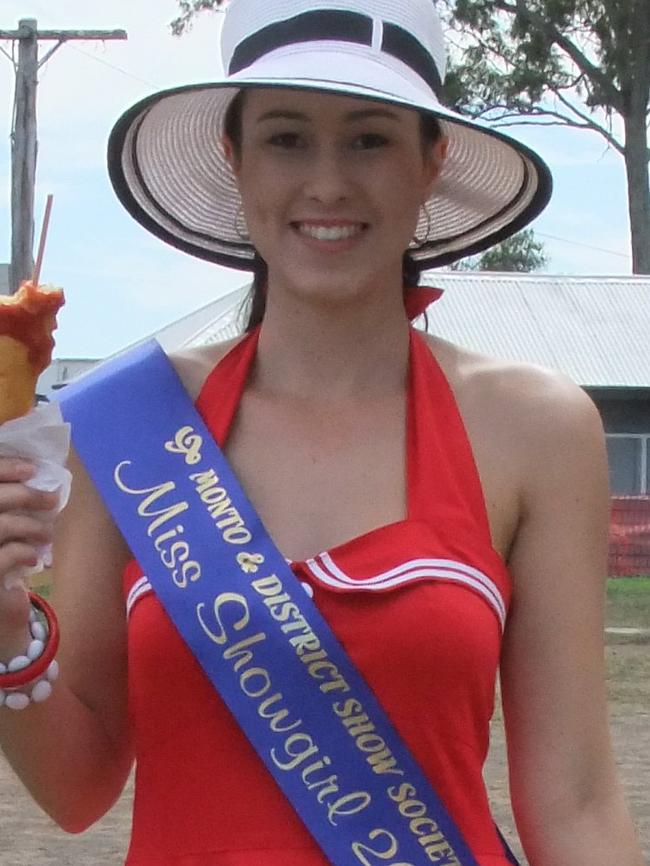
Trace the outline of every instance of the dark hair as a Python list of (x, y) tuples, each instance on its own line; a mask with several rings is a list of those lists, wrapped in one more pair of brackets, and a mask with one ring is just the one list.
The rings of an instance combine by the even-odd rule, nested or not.
[[(253, 270), (254, 276), (252, 286), (243, 306), (247, 315), (246, 332), (251, 331), (262, 322), (266, 304), (266, 287), (268, 280), (268, 268), (266, 262), (256, 251), (253, 260)], [(245, 100), (246, 89), (241, 89), (232, 100), (226, 112), (224, 120), (224, 132), (231, 142), (236, 158), (240, 155), (242, 144), (242, 113)], [(420, 111), (420, 130), (423, 148), (427, 150), (442, 138), (443, 132), (437, 117)], [(420, 269), (408, 250), (403, 254), (402, 269), (403, 285), (406, 291), (419, 285)]]

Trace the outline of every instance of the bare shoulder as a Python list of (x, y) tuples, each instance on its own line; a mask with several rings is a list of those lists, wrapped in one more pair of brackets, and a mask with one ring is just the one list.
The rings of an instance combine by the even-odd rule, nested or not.
[(476, 353), (435, 337), (427, 336), (427, 341), (454, 391), (466, 423), (488, 433), (501, 430), (508, 441), (516, 439), (525, 445), (528, 453), (531, 448), (554, 447), (560, 442), (576, 444), (586, 438), (602, 438), (602, 426), (597, 408), (589, 396), (582, 388), (561, 372), (532, 364), (498, 359)]
[(170, 359), (190, 396), (196, 399), (208, 375), (219, 362), (237, 343), (241, 341), (242, 337), (238, 337), (231, 340), (194, 348), (182, 349), (170, 354)]
[[(520, 535), (523, 518), (548, 506), (572, 514), (577, 500), (604, 501), (607, 479), (603, 429), (597, 408), (587, 394), (569, 378), (558, 372), (534, 365), (490, 358), (433, 337), (428, 337), (428, 342), (454, 393), (468, 435), (482, 484), (495, 547), (510, 561)], [(556, 530), (548, 529), (548, 538), (557, 535)]]

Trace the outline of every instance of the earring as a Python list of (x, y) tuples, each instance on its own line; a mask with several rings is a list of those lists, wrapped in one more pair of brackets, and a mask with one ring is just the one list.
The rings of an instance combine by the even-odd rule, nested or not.
[(250, 236), (242, 204), (240, 205), (236, 213), (234, 226), (237, 236), (243, 241), (247, 243), (250, 241)]
[[(420, 249), (428, 242), (431, 231), (431, 217), (427, 207), (424, 203), (420, 208), (416, 230), (414, 237), (409, 245), (410, 249)], [(419, 237), (417, 233), (422, 221), (422, 213), (424, 213), (425, 223), (425, 232)]]

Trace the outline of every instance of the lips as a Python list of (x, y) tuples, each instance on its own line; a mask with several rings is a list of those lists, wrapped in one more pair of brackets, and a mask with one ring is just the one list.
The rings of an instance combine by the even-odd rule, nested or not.
[(332, 242), (348, 240), (359, 236), (367, 226), (363, 223), (353, 223), (349, 222), (341, 223), (337, 223), (332, 221), (322, 222), (296, 222), (291, 225), (302, 235), (320, 241), (327, 241)]

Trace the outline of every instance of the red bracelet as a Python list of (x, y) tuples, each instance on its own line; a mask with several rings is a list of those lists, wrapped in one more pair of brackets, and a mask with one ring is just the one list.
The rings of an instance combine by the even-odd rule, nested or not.
[(42, 597), (35, 593), (29, 591), (29, 598), (32, 606), (41, 611), (45, 617), (48, 629), (48, 634), (44, 649), (41, 655), (29, 665), (15, 672), (0, 674), (0, 690), (19, 688), (35, 681), (45, 674), (57, 651), (59, 643), (59, 629), (57, 617), (53, 609)]

